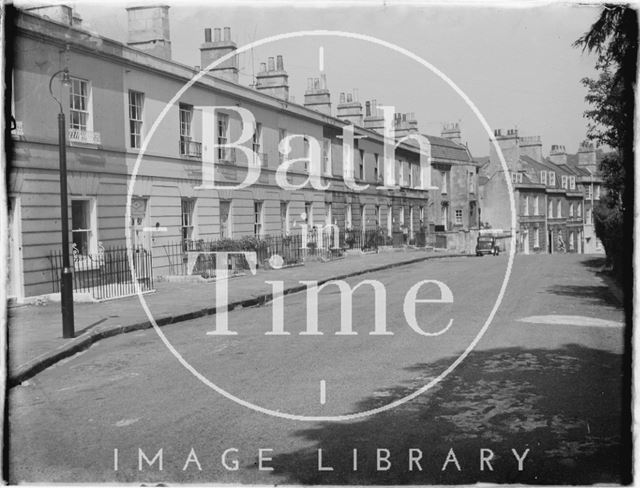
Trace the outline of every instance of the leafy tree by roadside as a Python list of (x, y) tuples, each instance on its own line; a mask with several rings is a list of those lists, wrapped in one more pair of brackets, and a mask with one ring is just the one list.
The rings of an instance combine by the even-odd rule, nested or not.
[(611, 147), (614, 151), (601, 161), (600, 168), (606, 193), (594, 210), (596, 233), (604, 245), (609, 263), (613, 266), (616, 277), (626, 286), (631, 284), (633, 202), (634, 132), (635, 91), (638, 47), (638, 25), (637, 12), (626, 5), (604, 5), (601, 14), (589, 30), (573, 44), (597, 55), (596, 69), (600, 72), (597, 79), (585, 78), (581, 82), (589, 90), (585, 98), (590, 107), (585, 113), (590, 122), (588, 126), (588, 137), (599, 144)]

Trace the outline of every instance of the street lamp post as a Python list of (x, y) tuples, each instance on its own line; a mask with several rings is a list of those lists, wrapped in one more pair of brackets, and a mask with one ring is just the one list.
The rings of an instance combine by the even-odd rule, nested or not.
[(61, 303), (63, 338), (73, 338), (75, 334), (74, 327), (73, 284), (73, 269), (70, 263), (69, 246), (68, 203), (67, 177), (66, 154), (66, 127), (65, 116), (62, 104), (55, 96), (52, 89), (52, 82), (58, 75), (62, 74), (62, 84), (69, 87), (70, 82), (69, 73), (67, 67), (53, 74), (50, 79), (49, 86), (49, 90), (52, 97), (59, 105), (58, 122), (59, 157), (60, 175), (60, 192), (61, 214), (62, 244), (62, 254), (63, 266), (61, 278)]

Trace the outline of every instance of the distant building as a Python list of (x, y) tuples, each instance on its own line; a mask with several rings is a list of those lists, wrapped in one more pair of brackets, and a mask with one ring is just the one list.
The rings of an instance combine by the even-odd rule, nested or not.
[(526, 253), (555, 253), (559, 252), (602, 253), (603, 249), (593, 230), (593, 207), (601, 192), (601, 179), (598, 174), (596, 164), (596, 154), (594, 146), (582, 142), (578, 156), (569, 158), (564, 147), (560, 145), (552, 145), (549, 157), (544, 157), (542, 153), (542, 142), (539, 136), (521, 137), (516, 129), (504, 130), (496, 130), (494, 134), (507, 164), (509, 175), (505, 175), (494, 147), (490, 143), (490, 156), (481, 161), (480, 178), (481, 192), (482, 222), (494, 228), (510, 229), (511, 225), (508, 190), (504, 178), (508, 177), (513, 184), (516, 207), (517, 252)]

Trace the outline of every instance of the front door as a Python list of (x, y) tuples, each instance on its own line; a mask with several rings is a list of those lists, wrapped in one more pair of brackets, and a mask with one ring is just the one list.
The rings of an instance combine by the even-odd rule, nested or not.
[(148, 217), (147, 206), (147, 199), (138, 197), (132, 197), (131, 204), (131, 243), (134, 249), (140, 248), (141, 247), (147, 250), (150, 250), (150, 237)]
[(530, 253), (529, 246), (529, 235), (528, 230), (525, 230), (523, 233), (523, 252), (525, 255)]
[(23, 276), (22, 248), (21, 233), (21, 217), (20, 200), (17, 198), (12, 198), (10, 203), (11, 207), (9, 217), (9, 224), (8, 228), (9, 232), (8, 279), (8, 298), (12, 298), (18, 301), (22, 301), (24, 297)]

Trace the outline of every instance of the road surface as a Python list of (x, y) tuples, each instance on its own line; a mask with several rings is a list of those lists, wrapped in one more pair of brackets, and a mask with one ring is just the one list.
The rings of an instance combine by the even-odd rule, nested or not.
[[(517, 256), (502, 305), (479, 343), (450, 374), (419, 396), (381, 413), (338, 421), (293, 420), (272, 415), (307, 417), (355, 416), (402, 400), (442, 375), (480, 333), (495, 302), (506, 270), (507, 257), (447, 258), (360, 276), (347, 281), (351, 287), (366, 279), (378, 281), (387, 296), (375, 300), (371, 285), (360, 286), (352, 296), (353, 330), (342, 324), (341, 297), (337, 287), (328, 287), (319, 294), (317, 334), (310, 334), (306, 293), (284, 296), (283, 334), (266, 334), (279, 328), (272, 304), (230, 312), (228, 329), (237, 335), (207, 335), (217, 327), (213, 316), (161, 328), (168, 342), (192, 369), (228, 396), (212, 389), (181, 364), (152, 329), (130, 333), (99, 342), (86, 351), (52, 367), (10, 391), (9, 477), (11, 482), (256, 483), (304, 483), (345, 484), (513, 482), (524, 483), (608, 483), (620, 480), (622, 311), (596, 273), (602, 261), (589, 256), (559, 255), (555, 256)], [(432, 279), (418, 290), (417, 299), (443, 297), (434, 279), (451, 291), (453, 303), (417, 303), (414, 329), (405, 315), (405, 299), (412, 285)], [(379, 329), (374, 333), (377, 302)]]

